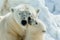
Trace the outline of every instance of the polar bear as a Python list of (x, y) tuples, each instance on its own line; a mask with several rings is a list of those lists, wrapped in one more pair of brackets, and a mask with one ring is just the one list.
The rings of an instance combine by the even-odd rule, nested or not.
[[(32, 6), (26, 4), (23, 4), (11, 9), (11, 12), (8, 13), (7, 15), (4, 16), (4, 18), (0, 21), (0, 40), (43, 40), (43, 35), (45, 31), (45, 28), (44, 28), (45, 26), (44, 24), (42, 24), (42, 22), (38, 21), (37, 15), (38, 11), (35, 10), (35, 8), (33, 8)], [(36, 18), (37, 18), (37, 19)], [(35, 19), (36, 19), (36, 20)]]

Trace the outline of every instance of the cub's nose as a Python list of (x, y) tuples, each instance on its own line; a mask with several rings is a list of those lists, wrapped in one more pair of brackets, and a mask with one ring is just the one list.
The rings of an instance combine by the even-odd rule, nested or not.
[(21, 23), (24, 27), (27, 23), (27, 21), (26, 20), (22, 20)]
[(31, 24), (31, 17), (28, 17), (28, 24), (32, 25)]

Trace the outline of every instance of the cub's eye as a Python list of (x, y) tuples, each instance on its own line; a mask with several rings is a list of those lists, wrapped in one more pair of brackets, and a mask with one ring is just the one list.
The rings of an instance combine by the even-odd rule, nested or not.
[(47, 31), (44, 30), (41, 32), (45, 33)]
[(18, 14), (21, 15), (21, 13)]

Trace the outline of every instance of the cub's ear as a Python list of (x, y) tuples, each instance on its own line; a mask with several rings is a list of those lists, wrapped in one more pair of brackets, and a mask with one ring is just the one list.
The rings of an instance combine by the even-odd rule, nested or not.
[(40, 16), (39, 15), (40, 9), (36, 9), (36, 17)]
[(36, 13), (39, 13), (40, 10), (38, 9), (36, 9)]

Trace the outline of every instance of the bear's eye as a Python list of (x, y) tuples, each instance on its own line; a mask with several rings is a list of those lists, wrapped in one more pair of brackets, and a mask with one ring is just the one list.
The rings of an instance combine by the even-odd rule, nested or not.
[(24, 12), (27, 13), (29, 15), (31, 15), (31, 13), (27, 11)]
[(20, 10), (19, 15), (23, 15), (23, 11), (22, 13)]
[(21, 15), (21, 13), (18, 14)]

